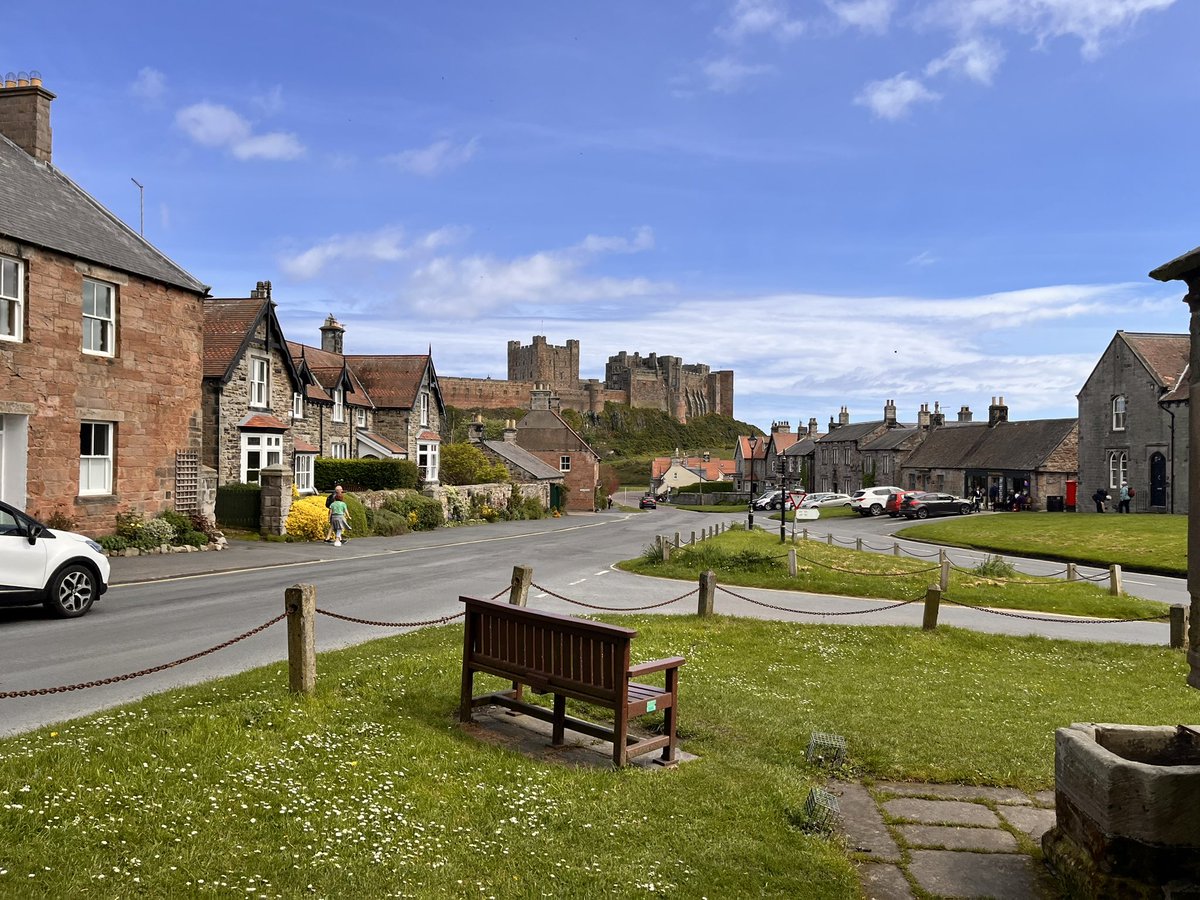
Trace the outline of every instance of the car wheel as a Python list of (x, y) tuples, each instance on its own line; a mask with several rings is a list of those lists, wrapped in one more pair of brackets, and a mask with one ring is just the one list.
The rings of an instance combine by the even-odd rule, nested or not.
[(882, 506), (878, 504), (872, 504), (869, 511), (869, 514), (874, 517), (882, 514), (883, 510)]
[(928, 511), (923, 508), (916, 510), (916, 517), (921, 519), (925, 519), (928, 515)]
[(970, 505), (965, 504), (960, 507), (959, 511), (961, 515), (967, 515), (972, 511)]
[(82, 616), (90, 610), (98, 594), (97, 578), (91, 570), (82, 564), (73, 564), (65, 567), (56, 574), (51, 583), (44, 604), (45, 608), (56, 618), (73, 618)]

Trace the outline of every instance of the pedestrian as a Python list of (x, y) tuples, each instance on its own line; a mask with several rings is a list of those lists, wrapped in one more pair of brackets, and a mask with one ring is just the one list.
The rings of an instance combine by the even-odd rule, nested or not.
[[(334, 486), (334, 489), (327, 495), (325, 503), (327, 510), (330, 510), (334, 501), (340, 499), (344, 499), (344, 493), (343, 486), (339, 484)], [(334, 536), (331, 522), (327, 527), (324, 541), (331, 544), (334, 540)]]
[(1095, 504), (1097, 513), (1101, 513), (1105, 512), (1105, 503), (1110, 499), (1106, 490), (1100, 487), (1091, 497)]
[(1127, 481), (1123, 480), (1119, 489), (1118, 504), (1118, 513), (1130, 513), (1130, 502), (1135, 492), (1129, 486)]
[(330, 528), (333, 534), (333, 546), (341, 546), (343, 532), (347, 529), (348, 507), (344, 499), (344, 494), (340, 486), (335, 491), (335, 497), (329, 505), (330, 515)]
[(983, 491), (981, 487), (977, 485), (974, 489), (972, 507), (973, 505), (973, 511), (977, 512), (981, 509), (983, 502)]
[(988, 495), (992, 511), (996, 511), (997, 507), (997, 503), (999, 496), (999, 488), (997, 484), (992, 484), (989, 489)]

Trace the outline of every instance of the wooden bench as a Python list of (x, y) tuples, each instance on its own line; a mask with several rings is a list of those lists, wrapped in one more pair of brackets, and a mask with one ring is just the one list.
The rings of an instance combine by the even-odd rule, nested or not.
[[(460, 597), (465, 606), (464, 642), (460, 721), (471, 722), (472, 707), (495, 704), (553, 723), (552, 746), (562, 746), (565, 728), (613, 742), (613, 765), (623, 767), (631, 757), (662, 749), (658, 764), (675, 766), (677, 745), (678, 668), (686, 662), (681, 656), (630, 666), (630, 645), (637, 631), (491, 600)], [(565, 715), (567, 697), (614, 710), (615, 726), (610, 728)], [(630, 718), (657, 711), (664, 712), (664, 734), (640, 740), (628, 733)], [(513, 681), (513, 689), (473, 696), (474, 673), (483, 672)], [(522, 700), (523, 685), (538, 693), (554, 693), (553, 710)], [(660, 671), (665, 672), (665, 687), (638, 683), (632, 679)]]

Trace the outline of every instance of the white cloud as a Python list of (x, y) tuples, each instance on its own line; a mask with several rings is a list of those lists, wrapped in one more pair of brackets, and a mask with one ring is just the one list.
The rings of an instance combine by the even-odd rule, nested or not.
[(896, 0), (825, 0), (827, 6), (842, 23), (869, 31), (881, 33), (887, 30), (896, 5)]
[(790, 17), (787, 0), (736, 0), (727, 23), (717, 29), (717, 33), (729, 40), (738, 41), (748, 37), (767, 35), (781, 41), (788, 41), (800, 36), (805, 30), (805, 22)]
[(305, 153), (304, 145), (292, 134), (280, 132), (255, 135), (249, 122), (236, 112), (223, 105), (201, 102), (179, 110), (176, 116), (176, 124), (196, 142), (204, 146), (227, 149), (236, 159), (292, 160)]
[(766, 65), (741, 63), (730, 57), (724, 57), (706, 63), (702, 68), (709, 90), (721, 93), (733, 93), (740, 89), (750, 79), (773, 71), (773, 67)]
[(868, 107), (878, 117), (893, 120), (904, 118), (914, 104), (937, 101), (941, 95), (930, 90), (919, 80), (911, 77), (906, 73), (901, 73), (891, 78), (868, 83), (855, 98), (854, 103)]
[(479, 145), (479, 139), (475, 137), (462, 144), (456, 144), (448, 139), (440, 139), (423, 148), (407, 150), (387, 156), (385, 160), (410, 173), (427, 177), (434, 176), (464, 164), (474, 157)]
[(283, 100), (282, 85), (276, 85), (266, 91), (251, 98), (251, 102), (266, 115), (275, 115), (283, 109)]
[(130, 93), (147, 100), (158, 100), (165, 92), (165, 75), (160, 71), (151, 67), (144, 67), (138, 71), (137, 77), (130, 86)]
[(416, 254), (426, 254), (439, 250), (459, 238), (460, 231), (450, 228), (439, 229), (410, 239), (400, 226), (389, 226), (377, 231), (333, 236), (305, 250), (280, 258), (279, 263), (285, 274), (294, 279), (305, 280), (317, 277), (332, 263), (348, 261), (393, 263), (412, 258)]
[(927, 7), (923, 17), (926, 21), (952, 27), (963, 33), (974, 34), (988, 28), (1003, 28), (1034, 35), (1040, 43), (1058, 37), (1073, 37), (1081, 41), (1081, 51), (1086, 58), (1094, 58), (1101, 53), (1105, 40), (1116, 39), (1144, 14), (1165, 10), (1174, 5), (1175, 0), (937, 0)]
[(956, 72), (982, 84), (990, 85), (1004, 58), (1004, 49), (994, 42), (975, 38), (959, 44), (942, 56), (930, 62), (925, 69), (925, 75), (933, 77), (945, 71)]
[(911, 266), (924, 267), (932, 265), (940, 261), (927, 250), (910, 258), (906, 263)]

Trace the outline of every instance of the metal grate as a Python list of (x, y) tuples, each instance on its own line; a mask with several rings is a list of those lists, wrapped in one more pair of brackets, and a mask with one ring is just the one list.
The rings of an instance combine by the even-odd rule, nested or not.
[(825, 829), (832, 827), (840, 815), (840, 807), (837, 799), (832, 793), (819, 787), (812, 787), (805, 804), (805, 819), (809, 825)]
[(175, 487), (174, 507), (177, 512), (189, 514), (200, 512), (199, 493), (199, 453), (195, 451), (177, 451), (176, 456)]
[(847, 747), (845, 738), (839, 735), (813, 732), (806, 751), (807, 760), (812, 764), (837, 766), (845, 760)]

